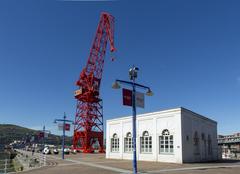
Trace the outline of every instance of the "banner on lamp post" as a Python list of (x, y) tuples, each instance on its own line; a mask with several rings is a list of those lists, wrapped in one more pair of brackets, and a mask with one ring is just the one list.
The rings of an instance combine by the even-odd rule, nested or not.
[(38, 137), (41, 138), (47, 138), (49, 133), (47, 132), (42, 132), (44, 131), (40, 132), (39, 131)]
[(144, 108), (144, 94), (139, 92), (136, 92), (135, 98), (136, 100), (135, 99), (136, 103), (136, 106), (139, 107)]
[[(66, 123), (65, 124), (65, 131), (70, 131), (70, 124)], [(58, 126), (58, 128), (61, 132), (63, 129), (63, 123), (59, 123)]]
[(66, 131), (70, 131), (70, 124), (66, 123), (65, 124), (65, 129)]
[(132, 106), (132, 91), (128, 89), (123, 88), (122, 91), (123, 101), (123, 105), (130, 106)]
[(45, 132), (44, 134), (44, 138), (47, 138), (49, 133)]
[(34, 142), (35, 141), (35, 137), (33, 135), (30, 140), (30, 142)]
[(39, 138), (43, 138), (44, 136), (44, 132), (39, 132), (38, 136)]
[(58, 130), (61, 131), (63, 130), (63, 123), (58, 123)]
[[(132, 106), (132, 90), (122, 88), (124, 89), (122, 89), (123, 101), (123, 105), (130, 106)], [(139, 92), (136, 92), (135, 95), (135, 103), (137, 107), (139, 107), (144, 108), (145, 104), (144, 106), (144, 94)]]

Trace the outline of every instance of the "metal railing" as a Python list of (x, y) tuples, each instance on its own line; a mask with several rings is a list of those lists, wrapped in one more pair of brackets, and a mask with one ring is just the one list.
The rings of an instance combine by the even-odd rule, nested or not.
[(240, 143), (240, 137), (232, 137), (230, 138), (219, 138), (218, 140), (218, 144), (229, 143)]
[(46, 156), (45, 154), (39, 153), (35, 153), (34, 156), (31, 152), (19, 150), (19, 155), (16, 157), (24, 167), (26, 169), (39, 167), (46, 166), (46, 160), (47, 162)]
[(26, 152), (18, 152), (17, 156), (13, 159), (8, 158), (8, 156), (2, 157), (0, 160), (0, 174), (5, 174), (11, 172), (16, 172), (20, 171), (27, 170), (44, 166), (48, 165), (47, 164), (47, 159), (45, 154), (36, 154), (33, 156), (29, 154)]
[(2, 159), (4, 160), (0, 160), (0, 174), (4, 173), (5, 174), (9, 172), (15, 172), (15, 169), (13, 165), (12, 160), (8, 159)]

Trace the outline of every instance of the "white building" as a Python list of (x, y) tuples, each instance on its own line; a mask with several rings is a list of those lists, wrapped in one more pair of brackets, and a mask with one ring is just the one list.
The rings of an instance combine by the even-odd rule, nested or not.
[[(137, 160), (148, 161), (171, 162), (175, 163), (194, 162), (217, 160), (218, 156), (217, 133), (217, 122), (193, 112), (184, 108), (178, 108), (174, 109), (171, 109), (158, 112), (148, 113), (137, 116), (136, 126), (137, 128)], [(108, 120), (106, 124), (106, 158), (123, 159), (132, 159), (132, 116), (124, 117)]]

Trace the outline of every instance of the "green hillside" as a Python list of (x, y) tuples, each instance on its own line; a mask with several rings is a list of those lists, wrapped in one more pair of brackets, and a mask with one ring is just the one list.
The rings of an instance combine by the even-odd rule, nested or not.
[[(7, 145), (15, 140), (26, 140), (33, 136), (35, 137), (35, 142), (40, 143), (41, 143), (41, 140), (39, 139), (38, 138), (39, 131), (30, 129), (23, 127), (15, 125), (9, 124), (0, 124), (0, 146), (3, 145)], [(49, 144), (60, 145), (61, 143), (61, 136), (50, 134), (45, 140), (46, 143)], [(66, 137), (66, 144), (71, 145), (71, 137)]]

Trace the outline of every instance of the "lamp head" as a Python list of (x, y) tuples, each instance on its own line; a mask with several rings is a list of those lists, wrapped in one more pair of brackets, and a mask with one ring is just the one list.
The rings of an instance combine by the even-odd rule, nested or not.
[(147, 96), (153, 96), (153, 93), (149, 87), (146, 93)]
[(119, 83), (116, 81), (112, 84), (112, 88), (115, 89), (119, 89), (121, 87)]

